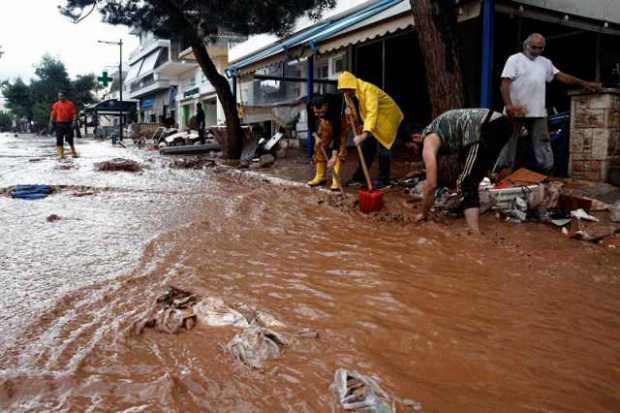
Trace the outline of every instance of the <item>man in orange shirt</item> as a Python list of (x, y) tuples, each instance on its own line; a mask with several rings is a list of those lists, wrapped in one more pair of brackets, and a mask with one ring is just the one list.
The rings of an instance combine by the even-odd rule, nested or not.
[(70, 145), (72, 156), (77, 157), (78, 155), (74, 147), (73, 134), (76, 118), (76, 109), (74, 103), (66, 99), (63, 92), (58, 92), (58, 101), (53, 104), (50, 116), (50, 126), (54, 123), (56, 134), (58, 155), (60, 159), (64, 159), (64, 139)]

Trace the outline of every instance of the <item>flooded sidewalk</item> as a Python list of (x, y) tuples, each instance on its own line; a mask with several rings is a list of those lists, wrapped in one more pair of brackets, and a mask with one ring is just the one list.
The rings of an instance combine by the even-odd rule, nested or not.
[[(0, 196), (3, 236), (0, 240), (0, 278), (4, 286), (0, 306), (0, 411), (35, 411), (324, 412), (339, 411), (329, 387), (340, 367), (374, 377), (387, 393), (417, 401), (425, 412), (614, 412), (619, 410), (620, 342), (620, 256), (618, 252), (564, 238), (543, 225), (512, 226), (485, 216), (486, 238), (472, 238), (459, 226), (429, 222), (421, 226), (377, 221), (332, 205), (327, 194), (303, 188), (270, 185), (257, 178), (212, 169), (172, 170), (156, 153), (112, 147), (108, 142), (85, 141), (77, 144), (82, 156), (68, 169), (59, 169), (52, 141), (23, 136), (17, 138), (1, 135), (0, 140), (0, 187), (37, 183), (95, 188), (93, 196), (76, 197), (66, 190), (39, 201), (22, 201)], [(280, 357), (267, 361), (262, 369), (250, 369), (238, 362), (224, 347), (241, 331), (235, 326), (214, 326), (198, 322), (192, 330), (170, 335), (147, 329), (139, 336), (131, 329), (169, 285), (223, 302), (232, 308), (261, 308), (292, 330), (316, 330), (318, 338), (285, 345)], [(146, 166), (142, 173), (95, 172), (93, 163), (117, 157), (130, 158)], [(46, 222), (51, 213), (63, 217), (57, 222)]]

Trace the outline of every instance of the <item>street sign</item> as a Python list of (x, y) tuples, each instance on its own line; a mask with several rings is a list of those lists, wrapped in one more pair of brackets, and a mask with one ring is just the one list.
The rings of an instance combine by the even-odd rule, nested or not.
[(102, 87), (107, 87), (109, 82), (110, 82), (114, 79), (110, 77), (109, 77), (107, 72), (105, 71), (101, 74), (103, 75), (97, 78), (97, 80), (104, 86)]

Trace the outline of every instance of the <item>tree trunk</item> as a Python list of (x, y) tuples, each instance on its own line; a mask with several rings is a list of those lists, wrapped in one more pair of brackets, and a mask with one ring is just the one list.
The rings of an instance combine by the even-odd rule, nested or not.
[(219, 98), (225, 114), (227, 130), (227, 137), (223, 151), (226, 158), (231, 159), (239, 159), (241, 155), (243, 140), (243, 132), (241, 128), (241, 123), (238, 114), (236, 101), (233, 95), (229, 84), (225, 77), (218, 72), (206, 49), (204, 42), (197, 37), (189, 40), (195, 57), (208, 80), (214, 86), (216, 93)]
[(242, 151), (243, 134), (235, 100), (232, 93), (230, 86), (225, 77), (219, 73), (208, 53), (205, 44), (196, 27), (191, 24), (186, 17), (181, 9), (173, 2), (169, 0), (162, 0), (158, 5), (177, 20), (183, 22), (186, 28), (186, 34), (195, 57), (203, 72), (209, 81), (214, 87), (217, 95), (220, 100), (225, 114), (227, 130), (226, 141), (223, 148), (224, 156), (228, 159), (239, 159)]
[(448, 110), (464, 107), (464, 89), (457, 45), (457, 39), (456, 28), (457, 24), (456, 13), (456, 8), (451, 0), (410, 0), (419, 44), (424, 61), (429, 94), (432, 107), (433, 118)]

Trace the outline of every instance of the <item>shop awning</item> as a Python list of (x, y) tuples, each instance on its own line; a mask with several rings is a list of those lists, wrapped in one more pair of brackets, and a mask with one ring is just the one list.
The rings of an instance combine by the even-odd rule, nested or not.
[(300, 47), (309, 47), (314, 50), (318, 50), (318, 45), (327, 39), (336, 35), (393, 7), (402, 3), (409, 3), (404, 0), (378, 0), (360, 8), (355, 9), (346, 15), (333, 17), (292, 35), (289, 37), (243, 59), (230, 65), (226, 70), (227, 75), (231, 76), (249, 66), (253, 66), (258, 63), (275, 64), (274, 59), (283, 60), (286, 58), (286, 52)]
[(370, 18), (349, 27), (336, 35), (326, 39), (319, 47), (320, 53), (326, 53), (352, 44), (356, 44), (412, 27), (414, 23), (411, 11), (411, 7), (409, 1), (403, 1), (393, 6)]
[(137, 78), (141, 68), (144, 61), (144, 59), (142, 59), (137, 62), (131, 65), (130, 64), (129, 70), (124, 80), (124, 82), (130, 82), (136, 79)]
[[(373, 16), (347, 28), (339, 32), (335, 35), (329, 36), (320, 40), (319, 48), (320, 54), (325, 54), (350, 45), (353, 45), (389, 35), (404, 30), (414, 28), (414, 21), (411, 9), (411, 3), (408, 1), (403, 1), (388, 8), (380, 13)], [(480, 16), (480, 2), (469, 2), (463, 4), (460, 9), (458, 20), (460, 22)]]
[(142, 77), (153, 72), (159, 56), (163, 49), (157, 49), (154, 52), (146, 56), (143, 63), (141, 68), (138, 74), (138, 77)]

